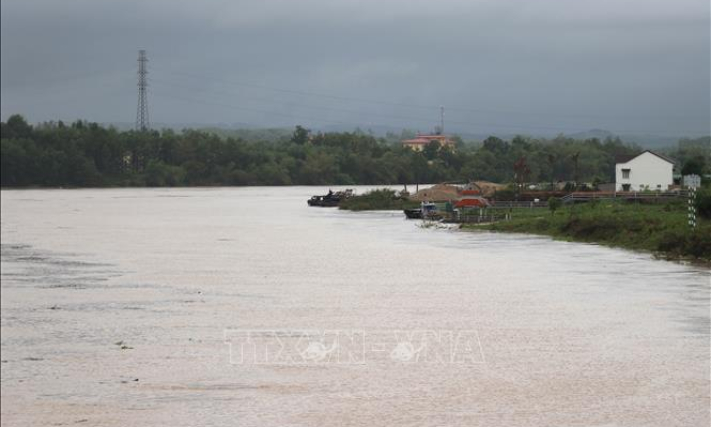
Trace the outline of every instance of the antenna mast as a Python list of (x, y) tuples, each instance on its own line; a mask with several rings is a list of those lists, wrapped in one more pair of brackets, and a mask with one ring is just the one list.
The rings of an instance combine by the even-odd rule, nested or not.
[(149, 129), (148, 103), (147, 96), (147, 75), (148, 73), (146, 65), (148, 61), (145, 50), (139, 50), (138, 63), (138, 101), (136, 119), (136, 131), (145, 131)]

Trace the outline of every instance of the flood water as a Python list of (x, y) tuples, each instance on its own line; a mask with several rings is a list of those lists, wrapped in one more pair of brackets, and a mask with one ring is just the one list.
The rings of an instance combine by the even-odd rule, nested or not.
[[(327, 426), (709, 426), (710, 276), (708, 269), (657, 260), (646, 254), (535, 237), (421, 227), (398, 212), (356, 213), (306, 206), (306, 197), (328, 190), (321, 187), (271, 188), (56, 190), (2, 191), (2, 426)], [(462, 361), (388, 357), (391, 341), (378, 348), (366, 342), (367, 357), (340, 363), (315, 359), (302, 363), (261, 363), (233, 358), (236, 346), (229, 336), (236, 331), (261, 331), (266, 340), (300, 331), (359, 331), (366, 336), (389, 336), (389, 331), (470, 331), (471, 358)]]

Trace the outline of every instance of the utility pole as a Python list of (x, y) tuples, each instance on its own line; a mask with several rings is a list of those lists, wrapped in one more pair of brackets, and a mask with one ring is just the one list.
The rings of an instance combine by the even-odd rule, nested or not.
[(150, 128), (149, 121), (148, 109), (147, 90), (147, 75), (148, 73), (146, 65), (148, 61), (145, 50), (139, 50), (138, 63), (138, 101), (136, 118), (136, 122), (135, 126), (137, 131), (146, 131)]

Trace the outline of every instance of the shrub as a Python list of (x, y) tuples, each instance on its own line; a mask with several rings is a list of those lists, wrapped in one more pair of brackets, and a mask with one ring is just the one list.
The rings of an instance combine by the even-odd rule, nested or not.
[(552, 215), (556, 213), (555, 212), (562, 204), (561, 200), (559, 198), (555, 197), (550, 197), (548, 200), (548, 206), (550, 210)]
[(677, 253), (686, 246), (687, 239), (685, 234), (681, 232), (674, 230), (675, 231), (670, 230), (663, 233), (659, 240), (657, 244), (657, 251), (668, 253)]
[(697, 258), (711, 260), (711, 233), (700, 231), (692, 233), (689, 237), (686, 249), (687, 254), (691, 255)]
[(377, 189), (367, 193), (344, 200), (339, 203), (339, 209), (359, 211), (364, 210), (398, 210), (406, 208), (410, 208), (419, 206), (418, 202), (410, 201), (399, 196), (394, 190), (386, 189)]
[(696, 203), (697, 215), (702, 218), (711, 219), (711, 189), (706, 188), (699, 191), (696, 196)]

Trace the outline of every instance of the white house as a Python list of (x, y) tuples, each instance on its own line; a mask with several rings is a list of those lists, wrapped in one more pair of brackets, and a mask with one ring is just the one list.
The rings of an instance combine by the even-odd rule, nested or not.
[(666, 191), (673, 182), (673, 173), (674, 163), (671, 159), (648, 150), (637, 155), (624, 158), (618, 158), (616, 162), (616, 191), (634, 191), (655, 190)]

